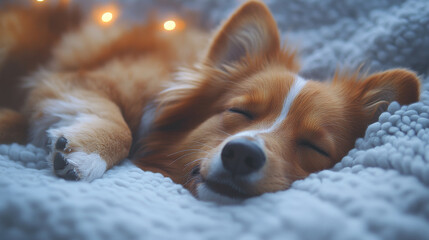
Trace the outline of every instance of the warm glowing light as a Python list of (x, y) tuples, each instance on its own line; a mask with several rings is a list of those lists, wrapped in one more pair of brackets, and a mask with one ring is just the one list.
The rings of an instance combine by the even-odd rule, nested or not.
[(117, 20), (120, 15), (120, 11), (119, 7), (114, 4), (108, 4), (110, 5), (99, 6), (93, 10), (91, 15), (96, 22), (103, 26), (109, 26)]
[(35, 0), (38, 2), (44, 2), (44, 0)]
[(113, 19), (113, 14), (110, 12), (106, 12), (101, 16), (101, 20), (106, 23), (109, 22)]
[(172, 20), (169, 20), (165, 22), (164, 25), (164, 29), (168, 31), (171, 31), (175, 29), (176, 27), (176, 22)]

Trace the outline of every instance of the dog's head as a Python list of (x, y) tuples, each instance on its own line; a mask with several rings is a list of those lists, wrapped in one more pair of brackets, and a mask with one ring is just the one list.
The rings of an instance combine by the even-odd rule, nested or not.
[(313, 172), (331, 167), (343, 157), (353, 146), (356, 139), (362, 136), (368, 124), (376, 120), (389, 103), (396, 100), (403, 104), (418, 101), (419, 82), (415, 74), (405, 70), (392, 70), (368, 76), (358, 80), (356, 75), (351, 77), (337, 76), (329, 83), (306, 80), (297, 75), (299, 68), (293, 51), (281, 48), (279, 36), (275, 22), (268, 9), (260, 2), (248, 2), (235, 12), (220, 29), (213, 39), (205, 59), (194, 67), (179, 72), (175, 83), (160, 94), (159, 100), (161, 105), (159, 114), (155, 121), (155, 129), (147, 141), (147, 157), (139, 164), (149, 168), (160, 168), (175, 181), (183, 184), (201, 199), (220, 201), (245, 198), (288, 188), (294, 180), (301, 179)]

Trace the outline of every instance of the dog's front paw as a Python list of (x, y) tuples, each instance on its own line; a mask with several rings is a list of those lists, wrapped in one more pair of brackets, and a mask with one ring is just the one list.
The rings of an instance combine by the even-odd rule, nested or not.
[(105, 161), (101, 158), (99, 154), (95, 153), (89, 154), (70, 147), (69, 140), (62, 136), (55, 140), (52, 146), (52, 150), (48, 158), (52, 162), (54, 173), (58, 176), (63, 178), (67, 180), (82, 180), (91, 181), (97, 178), (101, 177), (106, 170), (107, 165)]

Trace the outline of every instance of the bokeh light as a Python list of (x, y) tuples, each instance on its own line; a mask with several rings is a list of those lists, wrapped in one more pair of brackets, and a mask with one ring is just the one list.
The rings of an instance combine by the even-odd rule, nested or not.
[(176, 22), (172, 20), (167, 20), (169, 21), (164, 22), (164, 29), (168, 31), (171, 31), (175, 29), (176, 27)]
[(105, 26), (109, 26), (115, 22), (116, 22), (120, 15), (120, 7), (114, 4), (110, 4), (106, 5), (96, 5), (92, 12), (93, 19), (98, 23)]
[(105, 23), (112, 21), (113, 17), (113, 14), (110, 12), (106, 12), (102, 14), (101, 18), (102, 22), (106, 22)]

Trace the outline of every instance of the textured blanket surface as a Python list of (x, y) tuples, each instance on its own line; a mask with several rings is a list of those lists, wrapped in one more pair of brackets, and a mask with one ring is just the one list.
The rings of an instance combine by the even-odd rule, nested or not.
[[(107, 172), (103, 177), (92, 182), (72, 182), (56, 178), (45, 160), (46, 152), (30, 145), (0, 145), (0, 239), (208, 239), (429, 239), (429, 3), (425, 0), (391, 1), (331, 0), (322, 1), (314, 0), (290, 1), (269, 0), (268, 4), (275, 16), (282, 33), (289, 43), (299, 45), (303, 64), (302, 75), (323, 80), (332, 75), (336, 67), (356, 67), (364, 61), (370, 70), (381, 70), (394, 67), (407, 67), (420, 74), (424, 86), (420, 102), (407, 106), (401, 106), (395, 102), (380, 116), (379, 121), (369, 126), (364, 138), (357, 140), (355, 147), (333, 168), (313, 174), (303, 180), (295, 182), (289, 190), (267, 194), (249, 199), (238, 205), (219, 205), (194, 199), (188, 191), (159, 174), (142, 171), (127, 160)], [(171, 1), (173, 5), (200, 11), (209, 25), (215, 24), (228, 15), (238, 3), (234, 1)], [(129, 12), (129, 16), (135, 16), (140, 8), (142, 13), (147, 5), (165, 5), (165, 1), (130, 1), (123, 1), (124, 10)]]

